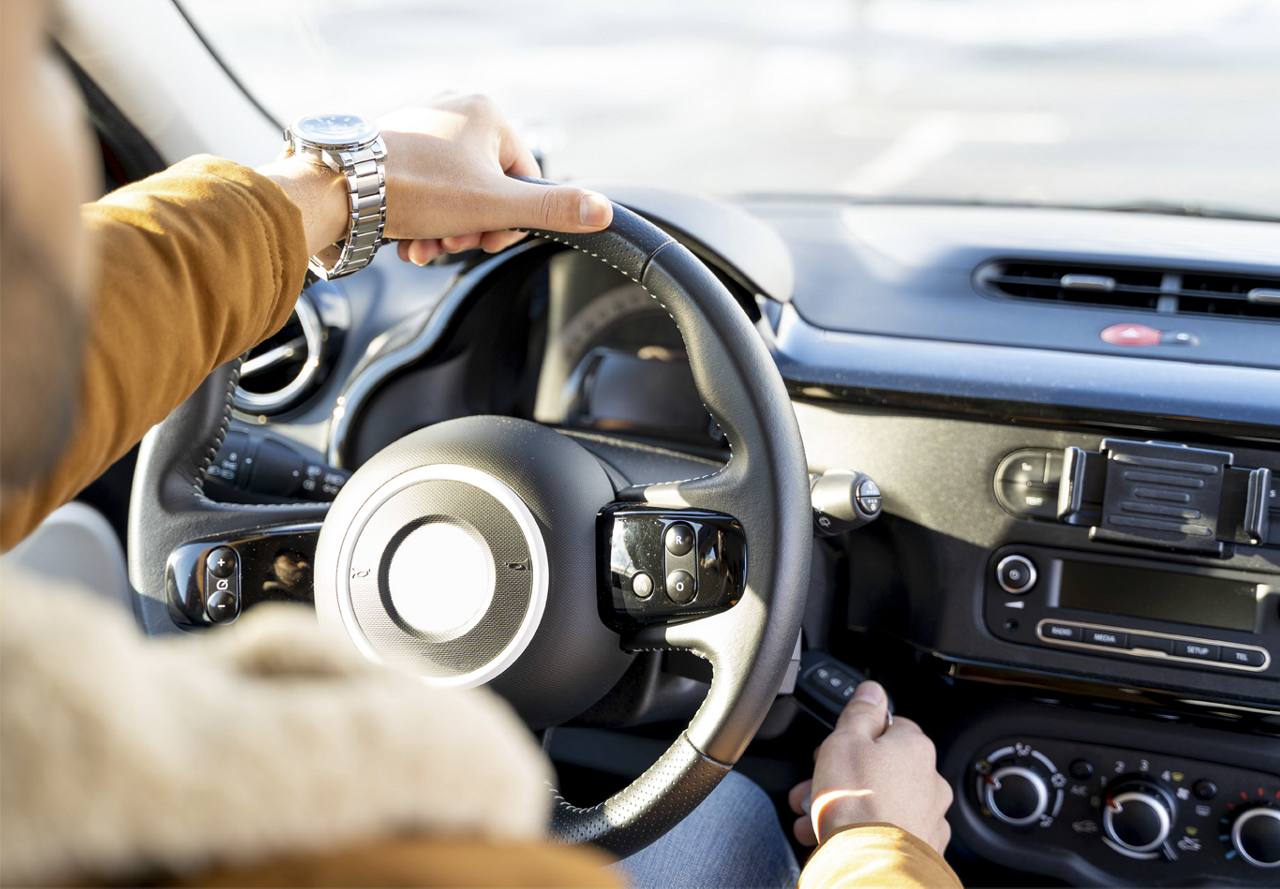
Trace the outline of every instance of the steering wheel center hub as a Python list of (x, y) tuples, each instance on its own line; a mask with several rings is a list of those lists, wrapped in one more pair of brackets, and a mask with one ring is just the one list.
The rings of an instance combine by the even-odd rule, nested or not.
[(522, 655), (537, 631), (547, 603), (548, 567), (543, 533), (523, 500), (492, 474), (468, 465), (437, 463), (399, 472), (376, 488), (358, 508), (338, 553), (336, 604), (341, 623), (358, 648), (371, 659), (411, 666), (427, 684), (440, 686), (476, 686), (496, 678)]
[(492, 552), (484, 538), (470, 527), (444, 520), (425, 523), (409, 533), (391, 556), (388, 578), (390, 596), (396, 615), (424, 637), (439, 641), (453, 640), (469, 632), (489, 609), (494, 597), (495, 570)]
[(599, 463), (573, 440), (535, 424), (506, 419), (479, 417), (446, 422), (407, 436), (370, 459), (348, 481), (325, 521), (317, 548), (316, 605), (322, 621), (340, 628), (368, 658), (407, 669), (432, 686), (467, 687), (493, 683), (530, 722), (548, 724), (580, 712), (604, 694), (630, 662), (613, 635), (601, 625), (597, 609), (595, 517), (615, 493)]

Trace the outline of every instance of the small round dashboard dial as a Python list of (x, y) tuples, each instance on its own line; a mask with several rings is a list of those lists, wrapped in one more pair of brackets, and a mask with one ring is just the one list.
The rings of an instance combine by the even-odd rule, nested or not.
[(988, 778), (984, 792), (984, 803), (997, 819), (1014, 826), (1025, 826), (1037, 823), (1048, 810), (1050, 799), (1049, 789), (1043, 777), (1029, 767), (1010, 765), (995, 769)]
[(996, 567), (996, 579), (998, 584), (1003, 591), (1011, 595), (1022, 595), (1028, 592), (1035, 586), (1037, 579), (1037, 571), (1033, 562), (1027, 557), (1020, 554), (1012, 554), (1004, 557), (999, 561)]
[(1103, 827), (1106, 838), (1116, 850), (1126, 854), (1144, 855), (1155, 852), (1168, 840), (1174, 825), (1174, 810), (1166, 794), (1160, 787), (1149, 781), (1136, 780), (1120, 783), (1108, 792), (1103, 803)]
[(1067, 780), (1048, 756), (1024, 742), (1019, 741), (1000, 747), (975, 763), (977, 800), (984, 814), (1013, 828), (1050, 827), (1062, 808)]
[(1267, 805), (1245, 810), (1235, 817), (1231, 827), (1230, 837), (1232, 845), (1242, 860), (1255, 867), (1266, 868), (1280, 868), (1280, 811)]

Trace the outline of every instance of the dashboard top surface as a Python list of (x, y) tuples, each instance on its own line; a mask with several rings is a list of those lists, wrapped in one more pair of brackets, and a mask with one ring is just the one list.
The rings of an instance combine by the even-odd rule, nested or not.
[[(1077, 266), (1081, 272), (1116, 267), (1163, 273), (1197, 272), (1280, 278), (1280, 225), (1264, 222), (1046, 208), (863, 204), (822, 201), (753, 200), (744, 205), (776, 226), (792, 251), (797, 278), (792, 303), (804, 321), (822, 330), (1179, 361), (1196, 364), (1231, 364), (1280, 369), (1280, 320), (1249, 319), (1115, 306), (1072, 304), (1003, 297), (980, 287), (974, 278), (984, 263), (1005, 260)], [(1100, 332), (1114, 324), (1139, 324), (1192, 335), (1192, 342), (1167, 342), (1139, 348), (1103, 342)]]

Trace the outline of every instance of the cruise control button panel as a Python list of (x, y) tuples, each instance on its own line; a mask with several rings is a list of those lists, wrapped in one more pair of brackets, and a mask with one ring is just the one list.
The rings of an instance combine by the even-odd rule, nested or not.
[(171, 553), (165, 568), (168, 612), (174, 623), (182, 629), (197, 629), (230, 623), (248, 608), (265, 601), (290, 601), (310, 604), (313, 600), (312, 567), (319, 523), (268, 528), (231, 539), (197, 541), (180, 546)]
[(214, 623), (227, 623), (235, 619), (240, 613), (240, 572), (239, 557), (235, 550), (229, 547), (218, 547), (207, 556), (205, 562), (205, 611), (209, 620)]
[(599, 610), (606, 624), (621, 632), (653, 624), (693, 619), (734, 606), (745, 588), (747, 569), (746, 539), (740, 523), (731, 516), (701, 509), (668, 510), (619, 504), (603, 510), (597, 519), (598, 551), (601, 557)]

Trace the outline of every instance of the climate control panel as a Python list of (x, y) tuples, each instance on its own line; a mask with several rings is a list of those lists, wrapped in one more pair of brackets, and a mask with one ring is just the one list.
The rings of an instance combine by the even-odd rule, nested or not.
[(1129, 748), (1033, 736), (995, 738), (974, 757), (969, 767), (968, 800), (986, 829), (1015, 844), (1031, 842), (1038, 848), (1054, 847), (1077, 856), (1097, 874), (1141, 884), (1196, 883), (1275, 885), (1280, 882), (1280, 775)]

